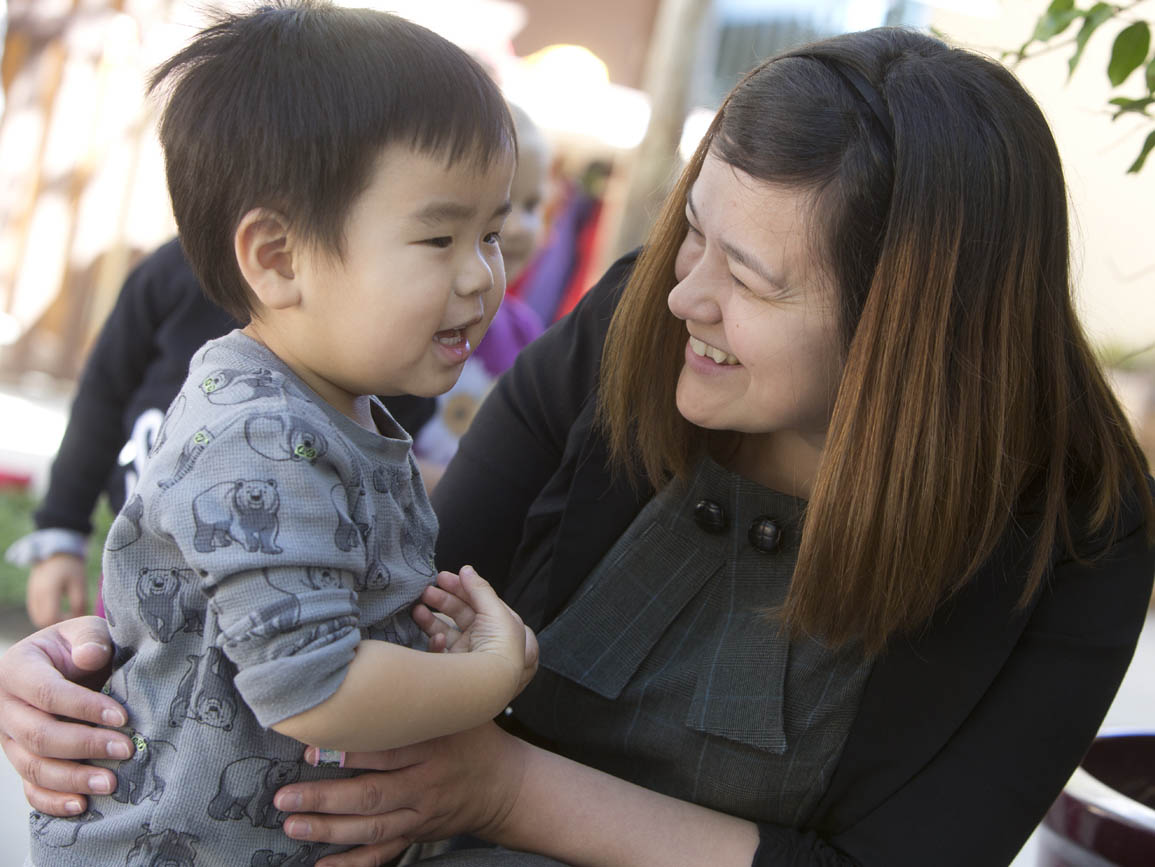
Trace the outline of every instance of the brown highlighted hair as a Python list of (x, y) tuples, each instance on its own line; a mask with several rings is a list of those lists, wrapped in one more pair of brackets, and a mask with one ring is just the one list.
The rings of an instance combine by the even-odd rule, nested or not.
[(183, 49), (153, 72), (148, 91), (168, 95), (159, 126), (168, 184), (182, 245), (208, 296), (241, 322), (250, 319), (253, 299), (234, 258), (233, 237), (240, 219), (251, 209), (264, 207), (280, 213), (301, 236), (339, 257), (343, 252), (343, 234), (349, 209), (367, 185), (383, 148), (400, 143), (453, 163), (468, 159), (480, 166), (516, 149), (513, 123), (500, 92), (485, 70), (461, 49), (428, 29), (384, 12), (336, 7), (322, 0), (278, 0), (239, 14), (221, 13)]
[[(874, 653), (892, 637), (924, 626), (939, 603), (973, 577), (1025, 509), (1038, 513), (1023, 604), (1039, 589), (1056, 544), (1071, 551), (1076, 535), (1113, 531), (1124, 498), (1137, 496), (1152, 533), (1155, 515), (1144, 477), (1146, 461), (1081, 331), (1071, 301), (1066, 188), (1056, 146), (1038, 106), (1009, 72), (995, 62), (914, 31), (883, 27), (815, 43), (773, 58), (752, 71), (732, 90), (668, 200), (641, 255), (610, 328), (602, 363), (601, 419), (617, 466), (645, 474), (656, 487), (688, 470), (717, 438), (678, 415), (674, 395), (687, 333), (666, 307), (677, 250), (686, 233), (685, 197), (709, 151), (758, 180), (802, 190), (811, 195), (820, 236), (813, 241), (839, 291), (844, 370), (808, 511), (793, 582), (781, 613), (792, 633), (809, 632), (837, 646), (858, 638)], [(1070, 503), (1077, 497), (1090, 503), (1089, 525), (1073, 526)]]

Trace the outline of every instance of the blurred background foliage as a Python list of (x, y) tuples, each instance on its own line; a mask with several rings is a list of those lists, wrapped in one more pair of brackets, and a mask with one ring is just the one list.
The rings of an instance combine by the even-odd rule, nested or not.
[[(1128, 174), (1140, 172), (1155, 144), (1155, 118), (1150, 111), (1155, 102), (1155, 56), (1152, 52), (1151, 22), (1137, 13), (1150, 14), (1152, 4), (1147, 0), (1133, 0), (1127, 3), (1098, 2), (1086, 7), (1077, 6), (1074, 0), (1054, 0), (1038, 19), (1033, 33), (1016, 51), (1004, 53), (1003, 58), (1020, 63), (1045, 52), (1070, 49), (1067, 77), (1073, 76), (1093, 35), (1110, 22), (1121, 26), (1115, 33), (1106, 73), (1113, 95), (1109, 101), (1113, 121), (1126, 114), (1138, 114), (1149, 119), (1151, 127), (1136, 157), (1127, 170)], [(1141, 89), (1132, 95), (1123, 94), (1122, 88), (1138, 80), (1141, 69)]]

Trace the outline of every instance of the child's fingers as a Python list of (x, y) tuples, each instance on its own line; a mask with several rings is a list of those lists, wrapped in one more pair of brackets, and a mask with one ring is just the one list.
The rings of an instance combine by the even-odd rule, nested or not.
[(457, 596), (463, 596), (465, 592), (463, 588), (460, 576), (456, 573), (448, 571), (440, 571), (436, 578), (436, 585), (447, 592)]
[(539, 660), (539, 647), (535, 632), (530, 627), (525, 626), (525, 664), (527, 668), (536, 670)]
[(525, 630), (525, 654), (523, 671), (517, 689), (518, 694), (529, 684), (536, 672), (539, 660), (539, 647), (534, 631), (527, 626)]
[(432, 609), (423, 603), (418, 601), (412, 609), (412, 617), (415, 623), (429, 636), (459, 632), (452, 619)]
[(461, 631), (469, 628), (476, 616), (476, 612), (470, 603), (458, 595), (447, 591), (436, 585), (429, 585), (423, 592), (421, 601), (430, 608), (440, 612), (450, 619)]
[(431, 635), (441, 631), (441, 622), (435, 617), (434, 613), (429, 607), (419, 601), (413, 606), (411, 614), (414, 621), (427, 635)]
[(412, 610), (412, 617), (428, 638), (427, 650), (436, 654), (448, 650), (460, 651), (465, 649), (465, 643), (460, 641), (462, 633), (448, 617), (431, 609), (422, 603), (417, 603)]
[(524, 625), (520, 615), (500, 599), (491, 585), (482, 578), (469, 566), (463, 566), (460, 574), (463, 586), (469, 593), (469, 600), (479, 615), (500, 619), (504, 617), (511, 619), (520, 626)]
[(462, 567), (459, 577), (468, 602), (479, 612), (495, 614), (502, 609), (507, 610), (520, 623), (520, 618), (500, 600), (490, 584), (484, 579), (470, 566), (466, 565)]

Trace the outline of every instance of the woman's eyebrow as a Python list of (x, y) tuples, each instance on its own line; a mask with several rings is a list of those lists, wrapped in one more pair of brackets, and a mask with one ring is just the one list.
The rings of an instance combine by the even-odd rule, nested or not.
[[(729, 257), (754, 273), (769, 284), (775, 286), (780, 286), (784, 285), (781, 279), (775, 276), (766, 265), (754, 256), (725, 240), (719, 240), (719, 245), (725, 253)], [(693, 202), (692, 189), (687, 192), (686, 202), (693, 218), (696, 223), (701, 224), (698, 214)]]

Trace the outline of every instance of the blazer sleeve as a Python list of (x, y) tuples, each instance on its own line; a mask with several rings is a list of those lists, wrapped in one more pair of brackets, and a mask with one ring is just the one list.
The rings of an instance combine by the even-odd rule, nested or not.
[[(1122, 536), (1093, 559), (1067, 559), (1057, 563), (1009, 657), (977, 705), (939, 751), (916, 774), (851, 825), (831, 835), (763, 825), (757, 865), (859, 865), (863, 867), (913, 867), (930, 863), (947, 867), (978, 867), (1008, 864), (1055, 799), (1092, 742), (1130, 663), (1150, 599), (1155, 558), (1144, 527), (1133, 520)], [(911, 694), (908, 706), (894, 708), (894, 714), (919, 714), (919, 695)]]
[(574, 425), (594, 392), (606, 330), (621, 290), (633, 266), (634, 253), (616, 262), (567, 317), (563, 318), (523, 351), (484, 401), (431, 498), (440, 525), (435, 557), (438, 568), (456, 570), (469, 563), (502, 593), (522, 538), (525, 521), (561, 464)]

